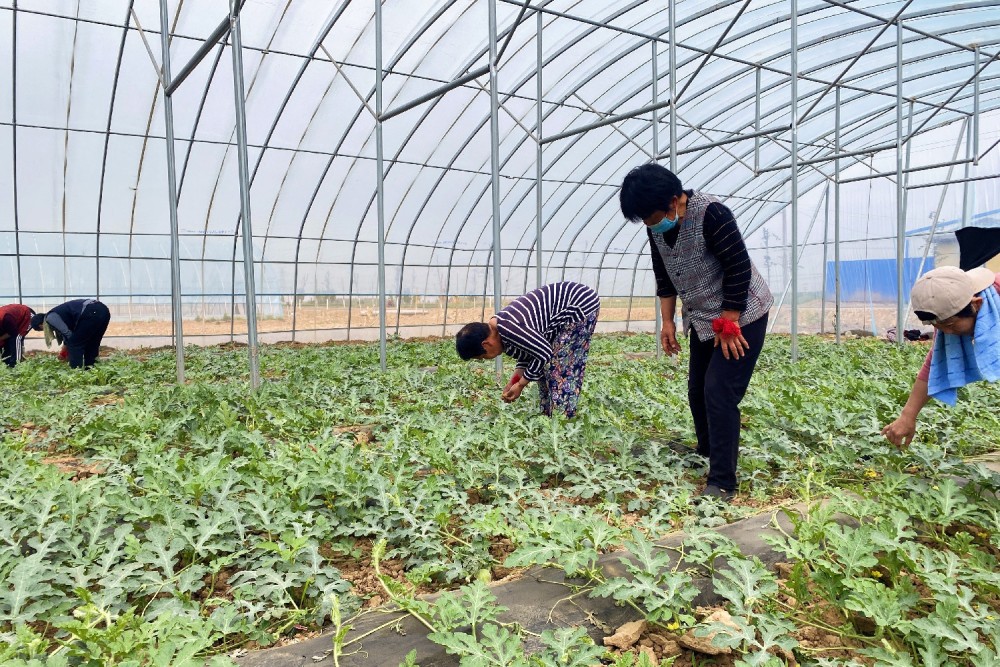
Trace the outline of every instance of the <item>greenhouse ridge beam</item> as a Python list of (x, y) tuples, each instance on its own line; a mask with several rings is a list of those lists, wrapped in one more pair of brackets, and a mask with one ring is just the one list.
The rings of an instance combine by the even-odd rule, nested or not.
[(835, 79), (827, 85), (814, 101), (801, 116), (799, 122), (803, 122), (807, 119), (809, 115), (829, 92), (835, 86), (844, 78), (851, 69), (863, 56), (867, 54), (874, 45), (889, 28), (905, 11), (912, 4), (913, 0), (907, 0), (900, 9), (899, 9), (891, 20), (885, 23), (882, 27), (866, 45), (863, 49), (858, 52)]
[(930, 183), (919, 184), (907, 186), (907, 189), (916, 189), (930, 187), (937, 187), (957, 183), (967, 183), (981, 180), (1000, 179), (1000, 174), (993, 174), (993, 175), (969, 177), (958, 179), (953, 179), (945, 181), (941, 181)]
[[(166, 95), (171, 96), (176, 90), (201, 62), (210, 51), (217, 46), (219, 42), (229, 35), (231, 27), (231, 18), (225, 17), (191, 58), (181, 69), (176, 78), (165, 87)], [(235, 16), (240, 10), (237, 7)], [(240, 3), (241, 8), (245, 0)]]
[(404, 103), (379, 115), (379, 121), (385, 121), (434, 99), (450, 91), (489, 73), (490, 68), (487, 64), (461, 77), (432, 90), (425, 94), (409, 102)]
[[(654, 41), (668, 45), (674, 44), (679, 47), (695, 53), (706, 55), (710, 51), (683, 42), (677, 43), (673, 40), (654, 35), (633, 30), (555, 10), (545, 7), (535, 7), (534, 11), (567, 19), (595, 27)], [(744, 59), (727, 54), (716, 53), (715, 58), (743, 65), (748, 68), (759, 68), (770, 73), (777, 74), (786, 78), (790, 76), (790, 72), (776, 67)], [(885, 97), (895, 97), (894, 93), (890, 93), (883, 90), (873, 90), (859, 86), (842, 84), (837, 87), (856, 92)], [(829, 84), (827, 80), (800, 74), (798, 78), (802, 81), (824, 85)], [(941, 108), (945, 105), (917, 100), (918, 104), (934, 108)], [(519, 6), (523, 4), (517, 0), (497, 0), (504, 3)], [(966, 115), (970, 115), (969, 111), (949, 109), (949, 111)], [(952, 45), (950, 41), (943, 38), (937, 37), (939, 41)]]
[[(903, 25), (905, 29), (928, 39), (934, 40), (960, 50), (973, 51), (974, 47), (950, 40), (934, 33), (922, 30), (911, 25)], [(861, 8), (836, 0), (820, 0), (823, 2), (878, 21), (886, 23), (898, 22), (902, 25), (902, 21), (890, 20)]]
[[(905, 174), (947, 167), (964, 165), (970, 163), (970, 159), (966, 158), (913, 167), (905, 168), (901, 171)], [(840, 183), (849, 183), (881, 178), (887, 178), (897, 176), (896, 172), (876, 172), (874, 173), (848, 178), (842, 179)]]
[(646, 113), (670, 106), (672, 101), (667, 101), (653, 104), (628, 112), (609, 116), (601, 120), (547, 137), (543, 137), (540, 143), (545, 144), (555, 141), (572, 137), (586, 132), (595, 129), (639, 116)]

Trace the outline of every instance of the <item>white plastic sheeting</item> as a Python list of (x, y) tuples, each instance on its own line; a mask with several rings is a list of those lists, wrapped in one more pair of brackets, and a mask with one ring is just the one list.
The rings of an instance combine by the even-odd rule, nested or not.
[[(799, 63), (800, 161), (833, 153), (835, 81), (840, 76), (842, 150), (855, 151), (896, 141), (896, 26), (885, 23), (902, 11), (904, 121), (921, 130), (911, 146), (911, 168), (966, 156), (964, 128), (974, 109), (972, 44), (980, 48), (978, 148), (982, 153), (1000, 137), (1000, 1), (798, 0), (798, 52), (790, 55), (789, 16), (792, 0), (677, 1), (678, 172), (687, 185), (722, 196), (736, 212), (759, 264), (767, 264), (776, 294), (788, 284), (788, 262), (775, 260), (773, 247), (786, 244), (791, 170), (753, 171), (789, 164), (789, 132), (702, 150), (702, 145), (790, 123), (790, 57)], [(169, 302), (169, 229), (162, 89), (142, 37), (159, 59), (159, 3), (152, 0), (0, 0), (0, 299), (42, 303), (97, 294), (109, 302)], [(369, 297), (377, 292), (374, 116), (374, 1), (247, 0), (241, 12), (257, 287), (262, 304), (293, 303), (295, 297)], [(518, 25), (523, 0), (497, 0), (501, 46), (514, 31), (498, 66), (503, 290), (510, 296), (534, 286), (536, 130), (536, 8), (543, 12), (543, 134), (547, 137), (653, 103), (650, 35), (657, 40), (660, 100), (669, 99), (668, 2), (596, 0), (534, 0)], [(492, 232), (488, 77), (483, 77), (384, 123), (388, 295), (491, 295)], [(646, 114), (543, 146), (543, 279), (579, 279), (598, 286), (603, 296), (650, 296), (653, 290), (644, 230), (621, 219), (616, 190), (627, 169), (649, 159), (653, 149), (652, 115)], [(184, 303), (239, 305), (242, 285), (239, 203), (230, 54), (225, 44), (216, 47), (174, 94)], [(385, 109), (398, 106), (487, 63), (487, 0), (388, 0), (384, 3)], [(842, 185), (841, 234), (848, 257), (894, 257), (895, 187), (892, 177)], [(835, 167), (831, 161), (799, 169), (800, 291), (818, 292), (834, 231), (821, 212), (810, 226)], [(907, 228), (926, 229), (935, 215), (943, 222), (1000, 208), (995, 179), (971, 185), (968, 205), (964, 185), (908, 190)], [(228, 2), (169, 0), (172, 69), (175, 75), (228, 12)], [(843, 159), (841, 178), (895, 170), (895, 149)], [(906, 184), (964, 178), (964, 165), (911, 173)], [(660, 151), (669, 151), (668, 109), (657, 112)], [(969, 175), (1000, 173), (995, 148)], [(908, 245), (909, 253), (922, 254), (926, 233)]]

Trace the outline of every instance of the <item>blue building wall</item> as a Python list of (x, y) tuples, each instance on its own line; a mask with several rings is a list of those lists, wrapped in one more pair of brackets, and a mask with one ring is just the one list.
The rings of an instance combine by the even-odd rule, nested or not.
[[(876, 259), (841, 261), (841, 293), (843, 301), (895, 301), (898, 287), (897, 278), (897, 260), (893, 259)], [(919, 274), (921, 258), (906, 258), (904, 262), (904, 294), (908, 295)], [(834, 262), (827, 262), (826, 284), (825, 288), (826, 298), (833, 299), (835, 295)], [(928, 255), (922, 270), (926, 272), (934, 268), (934, 258)]]

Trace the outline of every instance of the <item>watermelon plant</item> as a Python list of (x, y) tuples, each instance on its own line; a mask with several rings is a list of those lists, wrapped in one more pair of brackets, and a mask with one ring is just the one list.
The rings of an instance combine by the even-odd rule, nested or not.
[[(347, 627), (354, 612), (388, 597), (371, 575), (372, 550), (381, 543), (382, 575), (410, 592), (461, 588), (485, 596), (479, 584), (525, 565), (552, 561), (603, 594), (643, 611), (652, 621), (685, 629), (699, 624), (691, 613), (688, 574), (669, 569), (649, 543), (679, 528), (701, 536), (686, 555), (710, 560), (723, 547), (709, 529), (791, 499), (856, 494), (842, 503), (861, 524), (842, 529), (818, 509), (780, 544), (798, 574), (776, 586), (752, 561), (710, 573), (744, 629), (726, 641), (747, 657), (790, 645), (788, 628), (812, 617), (782, 607), (781, 592), (797, 586), (802, 604), (828, 605), (872, 620), (875, 638), (843, 628), (866, 661), (944, 661), (967, 654), (984, 665), (995, 652), (996, 580), (997, 515), (994, 479), (961, 460), (995, 448), (1000, 416), (978, 407), (997, 403), (996, 386), (973, 385), (955, 409), (927, 406), (915, 446), (903, 454), (888, 446), (877, 432), (900, 406), (924, 350), (863, 340), (840, 346), (804, 339), (800, 364), (790, 365), (786, 340), (770, 339), (745, 404), (740, 497), (734, 505), (694, 505), (705, 466), (678, 446), (694, 444), (682, 367), (638, 353), (654, 349), (650, 335), (595, 338), (579, 415), (575, 420), (539, 418), (533, 395), (504, 405), (492, 367), (460, 363), (450, 343), (392, 342), (387, 373), (358, 371), (377, 367), (376, 346), (265, 347), (260, 358), (266, 384), (251, 392), (241, 349), (190, 349), (187, 384), (176, 386), (168, 350), (113, 354), (89, 372), (70, 372), (52, 356), (40, 355), (4, 374), (0, 406), (0, 661), (4, 664), (223, 664), (234, 650), (266, 647), (332, 623)], [(458, 608), (426, 612), (438, 639), (463, 660), (487, 654), (522, 660), (518, 630), (490, 620), (471, 645), (449, 620)], [(543, 664), (584, 664), (599, 653), (576, 629), (545, 636)], [(599, 581), (595, 563), (600, 554), (629, 544), (640, 555), (630, 579)], [(956, 475), (977, 481), (961, 488), (947, 480)], [(883, 569), (890, 588), (870, 575)]]

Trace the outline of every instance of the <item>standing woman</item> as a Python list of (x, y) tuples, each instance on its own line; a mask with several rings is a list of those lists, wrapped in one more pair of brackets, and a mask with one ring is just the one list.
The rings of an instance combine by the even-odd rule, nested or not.
[(23, 359), (23, 345), (24, 339), (30, 329), (31, 318), (35, 314), (33, 310), (21, 304), (11, 304), (0, 307), (0, 345), (0, 356), (5, 364), (12, 368)]
[(37, 331), (44, 331), (47, 346), (51, 343), (53, 337), (67, 348), (71, 368), (90, 368), (96, 361), (99, 354), (99, 347), (110, 320), (110, 312), (106, 305), (94, 299), (76, 299), (64, 303), (47, 312), (34, 315), (31, 319), (31, 327)]
[(473, 322), (464, 327), (456, 334), (456, 349), (462, 360), (491, 359), (505, 353), (517, 360), (516, 372), (501, 396), (505, 402), (515, 401), (530, 382), (538, 382), (541, 412), (550, 416), (555, 408), (570, 417), (574, 416), (582, 386), (590, 342), (600, 312), (600, 300), (593, 288), (574, 282), (557, 282), (540, 287), (516, 299), (487, 322)]
[(684, 189), (677, 175), (653, 162), (634, 168), (625, 177), (620, 194), (621, 211), (628, 220), (645, 223), (663, 318), (660, 343), (667, 355), (680, 353), (674, 320), (677, 299), (681, 299), (684, 328), (690, 337), (688, 397), (698, 442), (697, 452), (709, 459), (709, 473), (703, 495), (729, 500), (735, 495), (741, 422), (739, 405), (745, 394), (764, 342), (768, 316), (774, 298), (750, 258), (732, 211), (711, 195)]

